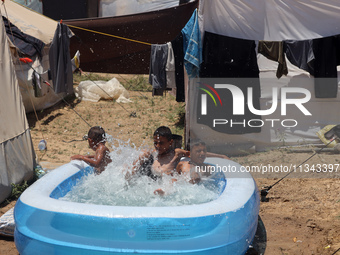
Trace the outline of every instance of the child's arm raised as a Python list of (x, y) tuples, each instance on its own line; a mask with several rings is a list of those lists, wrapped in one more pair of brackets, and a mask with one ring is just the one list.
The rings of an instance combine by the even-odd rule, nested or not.
[(92, 166), (98, 168), (96, 167), (100, 167), (103, 160), (107, 151), (108, 150), (106, 146), (102, 145), (99, 145), (95, 153), (95, 155), (83, 156), (85, 155), (75, 155), (71, 157), (71, 160), (82, 160)]

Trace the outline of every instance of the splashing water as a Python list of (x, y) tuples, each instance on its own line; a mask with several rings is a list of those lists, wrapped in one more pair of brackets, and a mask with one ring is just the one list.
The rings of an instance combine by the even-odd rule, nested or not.
[[(117, 147), (112, 146), (110, 155), (112, 159), (112, 163), (107, 166), (106, 170), (99, 175), (91, 174), (87, 176), (83, 176), (78, 182), (61, 200), (83, 203), (94, 204), (118, 206), (174, 206), (204, 203), (215, 199), (219, 196), (220, 186), (208, 182), (199, 184), (190, 184), (186, 175), (178, 175), (170, 176), (164, 174), (160, 180), (155, 181), (146, 176), (134, 176), (129, 182), (125, 178), (126, 173), (131, 171), (133, 162), (137, 159), (143, 148), (137, 148), (129, 145), (120, 141)], [(165, 196), (155, 195), (154, 191), (160, 188), (165, 192)], [(171, 183), (173, 178), (177, 178), (177, 182)]]

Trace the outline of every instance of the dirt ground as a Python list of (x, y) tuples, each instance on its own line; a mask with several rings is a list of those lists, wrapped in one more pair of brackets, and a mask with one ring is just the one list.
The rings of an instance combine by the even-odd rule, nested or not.
[[(183, 135), (183, 128), (178, 123), (178, 113), (183, 105), (175, 102), (175, 98), (169, 95), (165, 97), (152, 97), (151, 92), (130, 91), (130, 99), (134, 102), (127, 104), (120, 104), (110, 101), (100, 101), (95, 103), (68, 98), (67, 101), (84, 120), (79, 117), (66, 103), (62, 102), (51, 108), (37, 113), (38, 121), (34, 113), (27, 114), (34, 147), (36, 151), (38, 160), (42, 165), (48, 163), (52, 165), (68, 163), (71, 155), (91, 153), (85, 141), (71, 141), (82, 139), (89, 129), (88, 123), (92, 125), (100, 125), (112, 136), (137, 146), (146, 145), (152, 146), (151, 136), (155, 128), (161, 125), (168, 125), (175, 134)], [(273, 187), (267, 195), (268, 201), (260, 203), (260, 215), (266, 231), (266, 245), (265, 254), (272, 255), (300, 255), (323, 254), (331, 255), (340, 254), (340, 166), (337, 175), (332, 174), (324, 175), (314, 173), (303, 179), (298, 173), (294, 173)], [(279, 149), (235, 157), (231, 157), (231, 159), (245, 166), (266, 166), (298, 165), (313, 154), (312, 147), (310, 151), (298, 152), (287, 149)], [(327, 169), (338, 166), (340, 162), (340, 154), (329, 152), (321, 152), (310, 159), (303, 166), (309, 168), (318, 164), (327, 164)], [(0, 254), (13, 255), (18, 255), (13, 239), (0, 237)], [(273, 184), (278, 180), (277, 176), (254, 174), (254, 178), (259, 188)], [(10, 203), (3, 203), (0, 207), (0, 216), (16, 204), (14, 200)], [(38, 142), (44, 138), (47, 142), (47, 151), (43, 153), (37, 150)], [(131, 117), (135, 113), (137, 117)]]

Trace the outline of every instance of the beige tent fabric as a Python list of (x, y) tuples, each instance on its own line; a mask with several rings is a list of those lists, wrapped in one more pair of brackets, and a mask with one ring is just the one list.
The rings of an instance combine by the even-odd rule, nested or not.
[[(49, 57), (48, 53), (58, 22), (33, 11), (10, 0), (6, 0), (4, 4), (0, 4), (0, 8), (1, 14), (7, 17), (10, 21), (12, 23), (25, 33), (43, 41), (46, 45), (43, 51), (43, 55), (42, 59), (37, 56), (32, 57), (33, 62), (31, 65), (38, 73), (43, 74), (42, 78), (53, 85), (52, 81), (48, 79), (47, 71), (49, 68)], [(32, 82), (33, 69), (31, 69), (30, 65), (25, 65), (19, 61), (19, 56), (16, 51), (16, 47), (9, 41), (16, 72), (22, 97), (26, 112), (38, 111), (52, 106), (61, 100), (60, 95), (55, 94), (52, 88), (49, 88), (46, 84), (42, 84), (45, 92), (42, 97), (35, 97)]]
[(0, 114), (0, 121), (1, 125), (0, 134), (0, 141), (1, 143), (7, 140), (15, 137), (25, 132), (29, 127), (26, 119), (25, 110), (23, 106), (20, 92), (11, 54), (9, 49), (9, 45), (7, 39), (2, 20), (1, 21), (1, 25), (0, 42), (1, 46), (0, 51), (0, 67), (1, 87)]
[(28, 125), (16, 75), (3, 22), (1, 17), (0, 22), (0, 74), (1, 79), (0, 108), (0, 203), (5, 200), (11, 191), (11, 183), (19, 183), (24, 180), (32, 178), (35, 161), (35, 157)]
[(54, 35), (55, 30), (57, 26), (57, 22), (53, 20), (22, 6), (10, 0), (6, 0), (4, 5), (1, 3), (0, 8), (1, 14), (7, 18), (15, 25), (21, 30), (25, 33), (35, 37), (47, 44), (51, 43)]

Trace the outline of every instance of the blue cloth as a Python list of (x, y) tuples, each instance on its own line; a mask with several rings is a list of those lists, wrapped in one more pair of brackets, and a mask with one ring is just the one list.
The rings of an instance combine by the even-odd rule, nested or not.
[(202, 61), (202, 44), (199, 26), (197, 8), (192, 15), (190, 19), (182, 30), (183, 38), (184, 61), (184, 65), (188, 75), (191, 79), (199, 76), (199, 68)]

